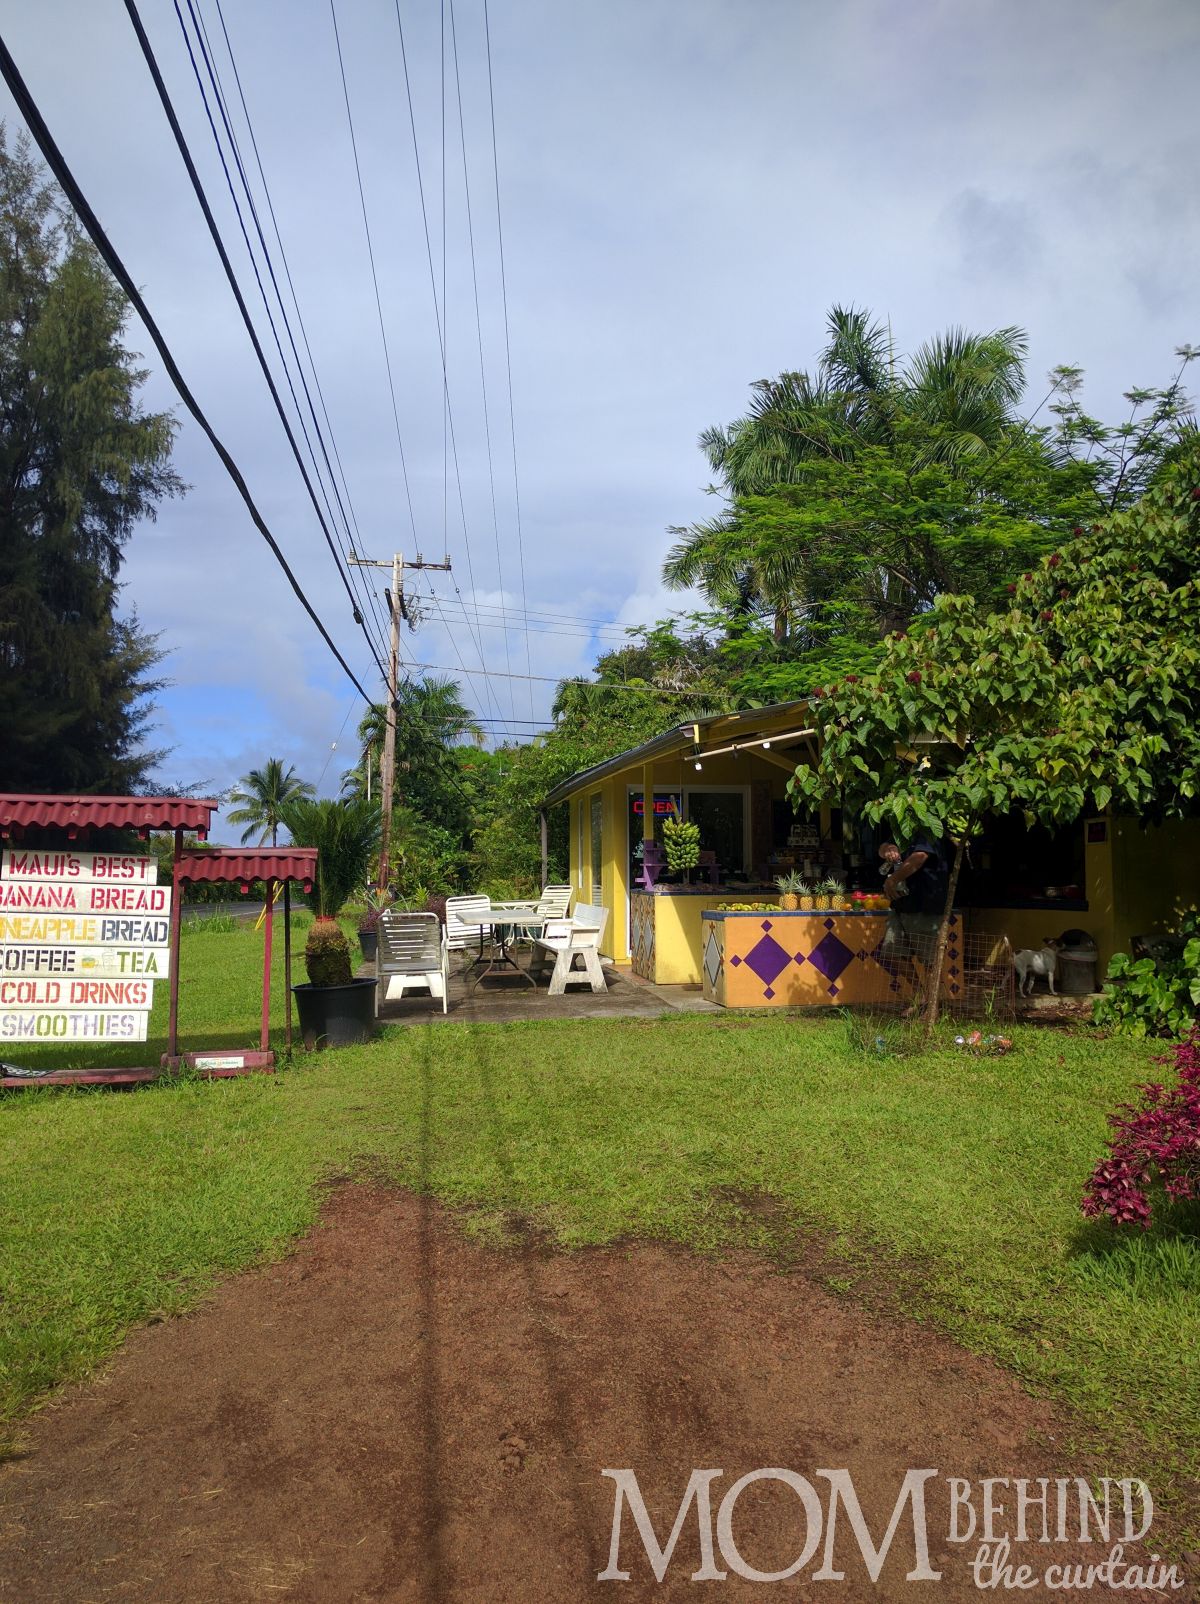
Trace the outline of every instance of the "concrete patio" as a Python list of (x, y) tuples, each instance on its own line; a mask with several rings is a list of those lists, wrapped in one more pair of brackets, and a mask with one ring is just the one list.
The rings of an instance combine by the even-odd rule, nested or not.
[[(389, 1001), (378, 1015), (382, 1024), (420, 1024), (447, 1020), (470, 1023), (603, 1018), (661, 1017), (679, 1012), (725, 1012), (714, 1004), (706, 1002), (698, 987), (653, 985), (634, 975), (629, 967), (603, 963), (608, 990), (597, 995), (586, 985), (571, 987), (564, 995), (551, 997), (544, 979), (534, 988), (516, 974), (484, 978), (474, 985), (462, 973), (458, 957), (452, 961), (448, 1014), (423, 991), (409, 991), (403, 998)], [(362, 977), (375, 975), (374, 963), (364, 963), (356, 973)], [(522, 954), (522, 968), (527, 960)]]

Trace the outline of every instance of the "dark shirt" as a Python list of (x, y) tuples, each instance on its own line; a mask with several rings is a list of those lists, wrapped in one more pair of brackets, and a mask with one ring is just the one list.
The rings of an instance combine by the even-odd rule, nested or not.
[(923, 913), (943, 915), (948, 887), (948, 872), (945, 859), (937, 844), (927, 837), (917, 837), (909, 845), (901, 861), (906, 860), (911, 853), (919, 852), (927, 854), (925, 863), (904, 882), (908, 889), (908, 894), (900, 904), (901, 912)]

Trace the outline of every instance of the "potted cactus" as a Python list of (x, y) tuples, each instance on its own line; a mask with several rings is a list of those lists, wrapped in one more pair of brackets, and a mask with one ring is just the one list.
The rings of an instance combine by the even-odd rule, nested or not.
[(779, 906), (782, 911), (796, 911), (800, 905), (800, 893), (805, 884), (803, 877), (798, 873), (793, 871), (776, 876), (775, 884), (781, 895)]
[(295, 844), (318, 847), (318, 865), (310, 901), (316, 915), (306, 940), (305, 963), (309, 981), (292, 987), (297, 1004), (301, 1032), (307, 1051), (365, 1041), (373, 1034), (375, 1022), (375, 978), (355, 979), (352, 974), (349, 943), (336, 918), (354, 891), (365, 881), (379, 842), (379, 815), (374, 805), (363, 800), (337, 801), (301, 798), (288, 805), (283, 820)]
[(360, 947), (365, 961), (373, 962), (377, 959), (378, 941), (378, 927), (381, 914), (390, 904), (390, 896), (369, 886), (366, 892), (366, 908), (359, 918), (357, 930)]

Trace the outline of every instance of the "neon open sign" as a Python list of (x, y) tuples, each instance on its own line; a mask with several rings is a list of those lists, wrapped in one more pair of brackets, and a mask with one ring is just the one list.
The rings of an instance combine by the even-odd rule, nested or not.
[[(653, 811), (656, 816), (670, 815), (677, 811), (675, 798), (654, 798)], [(645, 810), (643, 798), (635, 798), (633, 802), (633, 811), (636, 816), (643, 816)]]

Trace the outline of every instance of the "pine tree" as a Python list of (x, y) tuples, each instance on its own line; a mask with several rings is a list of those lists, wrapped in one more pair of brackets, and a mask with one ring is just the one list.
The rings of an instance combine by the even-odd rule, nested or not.
[(128, 304), (20, 137), (11, 148), (0, 123), (0, 788), (9, 790), (123, 793), (139, 790), (159, 756), (142, 744), (151, 715), (149, 699), (160, 683), (149, 676), (161, 658), (156, 636), (141, 631), (136, 616), (118, 617), (119, 573), (125, 544), (139, 519), (154, 516), (157, 502), (184, 489), (169, 463), (176, 425), (170, 414), (146, 412), (137, 399), (146, 375), (123, 344)]

